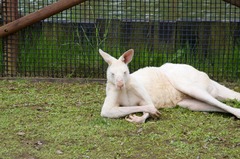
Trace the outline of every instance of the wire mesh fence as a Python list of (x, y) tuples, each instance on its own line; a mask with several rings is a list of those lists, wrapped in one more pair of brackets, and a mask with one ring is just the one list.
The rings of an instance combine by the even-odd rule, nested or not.
[[(100, 48), (114, 56), (118, 56), (125, 51), (131, 48), (135, 49), (135, 57), (129, 67), (131, 71), (147, 66), (160, 66), (164, 63), (168, 62), (189, 64), (201, 70), (206, 72), (213, 78), (217, 80), (237, 80), (240, 76), (240, 8), (230, 3), (220, 0), (133, 0), (129, 1), (123, 0), (101, 0), (97, 1), (88, 1), (45, 19), (18, 32), (9, 36), (2, 38), (0, 57), (0, 76), (37, 77), (52, 77), (56, 78), (69, 77), (92, 78), (105, 78), (106, 65), (98, 54), (98, 49)], [(27, 15), (57, 1), (55, 0), (11, 0), (18, 3), (9, 3), (9, 0), (2, 0), (2, 22), (5, 24), (18, 18)]]

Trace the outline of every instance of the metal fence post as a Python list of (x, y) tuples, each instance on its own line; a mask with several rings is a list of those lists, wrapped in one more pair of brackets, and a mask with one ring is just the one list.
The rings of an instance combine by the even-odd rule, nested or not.
[[(10, 76), (15, 76), (17, 72), (17, 56), (19, 51), (18, 46), (18, 33), (13, 33), (15, 34), (11, 34), (3, 39), (3, 47), (4, 65), (5, 75)], [(3, 6), (2, 12), (4, 24), (6, 24), (15, 20), (18, 19), (18, 0), (3, 0), (2, 3), (2, 8)]]

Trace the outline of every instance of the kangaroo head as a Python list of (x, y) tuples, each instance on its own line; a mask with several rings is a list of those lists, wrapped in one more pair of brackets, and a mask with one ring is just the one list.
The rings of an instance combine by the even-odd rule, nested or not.
[(132, 49), (129, 50), (124, 53), (117, 59), (113, 57), (107, 53), (99, 49), (99, 53), (108, 64), (109, 65), (107, 71), (107, 78), (108, 82), (110, 82), (115, 85), (116, 88), (121, 89), (123, 88), (128, 80), (130, 75), (129, 70), (127, 64), (131, 62), (132, 59), (134, 54), (134, 50)]

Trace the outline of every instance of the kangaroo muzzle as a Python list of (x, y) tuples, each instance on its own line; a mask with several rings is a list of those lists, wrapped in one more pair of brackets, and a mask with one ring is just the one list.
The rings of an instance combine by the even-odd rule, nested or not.
[(124, 87), (124, 82), (121, 78), (121, 80), (117, 80), (116, 83), (117, 88), (121, 89), (122, 88)]

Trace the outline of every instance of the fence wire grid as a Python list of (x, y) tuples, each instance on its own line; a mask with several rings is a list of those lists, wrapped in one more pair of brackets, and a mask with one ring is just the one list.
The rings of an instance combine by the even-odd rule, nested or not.
[[(125, 0), (100, 0), (98, 1), (88, 1), (45, 19), (18, 32), (1, 39), (0, 50), (0, 76), (5, 77), (46, 77), (61, 78), (65, 77), (96, 78), (104, 78), (107, 66), (98, 53), (99, 48), (117, 57), (127, 50), (131, 48), (135, 50), (135, 55), (133, 61), (129, 65), (131, 72), (146, 66), (160, 66), (166, 62), (177, 63), (186, 63), (208, 73), (208, 75), (216, 80), (226, 80), (231, 81), (238, 80), (240, 76), (240, 8), (222, 0), (133, 0), (129, 1)], [(1, 19), (2, 25), (36, 11), (57, 1), (55, 0), (12, 0), (12, 3), (6, 0), (1, 0)]]

